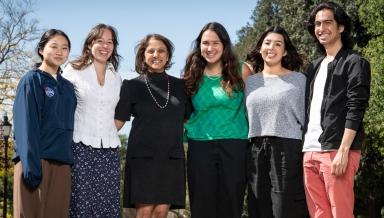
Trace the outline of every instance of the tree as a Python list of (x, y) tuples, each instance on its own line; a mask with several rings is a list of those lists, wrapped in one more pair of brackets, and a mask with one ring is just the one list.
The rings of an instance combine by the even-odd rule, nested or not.
[(359, 0), (359, 19), (369, 35), (367, 40), (367, 44), (363, 49), (364, 56), (370, 61), (372, 76), (370, 105), (366, 113), (364, 122), (367, 135), (366, 146), (363, 152), (361, 164), (361, 169), (358, 174), (356, 180), (356, 191), (357, 209), (359, 213), (367, 217), (382, 217), (381, 211), (384, 206), (384, 188), (382, 184), (384, 180), (384, 90), (384, 77), (382, 72), (384, 72), (384, 58), (382, 54), (384, 53), (384, 0)]
[(30, 50), (28, 50), (28, 43), (36, 39), (39, 32), (37, 27), (38, 21), (34, 19), (29, 19), (29, 17), (33, 11), (33, 4), (32, 0), (0, 0), (0, 110), (4, 110), (9, 111), (11, 105), (15, 95), (16, 84), (21, 75), (29, 68), (31, 62), (32, 54)]
[(235, 49), (241, 58), (245, 59), (246, 54), (256, 45), (258, 39), (263, 31), (268, 27), (274, 24), (274, 18), (276, 14), (273, 9), (274, 0), (267, 0), (261, 1), (259, 0), (252, 14), (251, 18), (251, 23), (248, 22), (246, 26), (241, 28), (237, 33), (239, 40), (235, 47)]
[[(14, 152), (12, 148), (14, 143), (11, 139), (9, 142), (8, 157), (8, 162), (9, 166), (11, 166), (8, 170), (7, 178), (6, 178), (8, 186), (7, 191), (7, 213), (8, 215), (13, 214), (13, 209), (12, 204), (13, 200), (13, 175), (12, 158)], [(5, 195), (4, 190), (4, 177), (6, 176), (5, 165), (5, 152), (4, 147), (5, 147), (3, 139), (0, 139), (0, 197), (1, 195), (0, 202), (0, 208), (4, 208), (3, 196)]]
[[(26, 72), (29, 67), (31, 62), (32, 54), (28, 49), (28, 43), (36, 39), (39, 32), (37, 28), (37, 21), (29, 18), (33, 11), (33, 4), (32, 0), (0, 0), (0, 111), (10, 111), (14, 97), (17, 83), (21, 75)], [(7, 180), (9, 187), (12, 187), (12, 181), (13, 169), (10, 169)], [(9, 188), (8, 201), (12, 206), (12, 192)], [(3, 181), (4, 173), (4, 167), (1, 167), (0, 173), (1, 181)], [(1, 196), (5, 195), (2, 192), (4, 183), (0, 183)], [(9, 140), (12, 148), (13, 141)], [(12, 155), (11, 153), (8, 159), (11, 159)], [(5, 154), (0, 154), (1, 158)], [(2, 166), (4, 160), (1, 159)], [(11, 152), (13, 149), (9, 149)]]

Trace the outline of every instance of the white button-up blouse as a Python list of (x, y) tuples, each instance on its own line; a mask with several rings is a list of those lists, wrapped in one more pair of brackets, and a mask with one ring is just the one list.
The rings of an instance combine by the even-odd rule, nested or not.
[(120, 74), (115, 71), (112, 64), (108, 64), (105, 77), (105, 82), (103, 86), (99, 85), (95, 69), (94, 64), (91, 64), (83, 70), (76, 70), (69, 64), (63, 69), (63, 76), (70, 81), (74, 85), (77, 98), (77, 105), (75, 113), (74, 133), (73, 140), (77, 143), (81, 142), (86, 145), (96, 148), (115, 148), (121, 145), (117, 129), (114, 123), (115, 108), (118, 102), (122, 80)]

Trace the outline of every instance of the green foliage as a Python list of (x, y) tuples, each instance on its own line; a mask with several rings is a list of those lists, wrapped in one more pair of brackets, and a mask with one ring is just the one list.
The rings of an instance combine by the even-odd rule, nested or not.
[(236, 50), (240, 56), (240, 57), (244, 59), (247, 52), (248, 52), (256, 45), (257, 41), (263, 30), (270, 26), (274, 24), (273, 19), (274, 15), (273, 6), (274, 0), (266, 0), (264, 1), (257, 1), (257, 4), (252, 14), (251, 19), (251, 23), (249, 23), (238, 31), (239, 43), (235, 47)]
[(122, 146), (119, 148), (120, 166), (120, 202), (122, 210), (122, 213), (124, 213), (123, 208), (122, 201), (123, 203), (123, 195), (124, 179), (125, 165), (125, 161), (127, 146), (127, 139), (128, 139), (127, 135), (123, 134), (119, 134), (119, 138)]
[[(371, 94), (370, 105), (366, 114), (365, 119), (365, 130), (368, 135), (375, 135), (379, 139), (384, 140), (384, 85), (383, 87), (384, 81), (383, 73), (384, 71), (384, 56), (381, 54), (384, 54), (384, 36), (380, 36), (371, 40), (368, 44), (364, 51), (365, 56), (368, 58), (371, 64), (372, 77), (371, 86)], [(384, 151), (381, 152), (384, 156)], [(380, 148), (383, 150), (384, 147)]]
[(383, 15), (384, 4), (384, 0), (359, 0), (359, 14), (362, 24), (370, 35), (370, 38), (367, 44), (363, 49), (364, 56), (370, 61), (372, 74), (370, 105), (366, 113), (364, 121), (366, 134), (367, 134), (366, 148), (363, 152), (361, 164), (361, 169), (356, 178), (356, 199), (357, 203), (356, 210), (366, 217), (382, 217), (381, 211), (384, 206), (384, 188), (382, 184), (384, 180), (384, 85), (384, 78), (383, 74), (384, 70), (384, 58), (382, 54), (384, 54), (384, 13)]
[(383, 146), (383, 141), (378, 139), (375, 135), (369, 134), (371, 135), (367, 135), (366, 146), (364, 150), (363, 148), (360, 169), (357, 174), (355, 180), (355, 213), (361, 217), (373, 217), (371, 218), (379, 217), (384, 204), (384, 188), (381, 181), (384, 181), (384, 158), (382, 150)]
[[(6, 174), (5, 169), (5, 154), (4, 149), (5, 147), (3, 143), (4, 143), (2, 139), (0, 139), (0, 158), (1, 156), (0, 163), (1, 167), (0, 168), (0, 196), (1, 196), (0, 200), (1, 210), (3, 208), (4, 184), (4, 180), (5, 176), (6, 176), (7, 186), (7, 208), (8, 208), (7, 212), (7, 216), (11, 217), (12, 211), (13, 211), (12, 207), (13, 197), (13, 165), (12, 161), (13, 153), (13, 141), (9, 139), (8, 156), (8, 170), (7, 174)], [(0, 212), (1, 214), (2, 210)]]
[(384, 0), (357, 0), (358, 4), (360, 5), (359, 10), (359, 15), (360, 19), (365, 27), (366, 27), (368, 33), (373, 35), (375, 36), (379, 36), (384, 34)]

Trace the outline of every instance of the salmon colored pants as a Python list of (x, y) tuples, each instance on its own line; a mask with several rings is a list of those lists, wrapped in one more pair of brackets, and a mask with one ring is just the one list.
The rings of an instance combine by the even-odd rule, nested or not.
[(31, 189), (25, 185), (22, 176), (22, 165), (20, 160), (14, 167), (14, 188), (13, 192), (14, 196), (14, 218), (69, 218), (69, 207), (71, 191), (71, 169), (69, 165), (59, 163), (45, 160), (41, 160), (42, 179), (40, 185), (35, 189)]
[(354, 208), (354, 193), (353, 189), (354, 185), (354, 178), (359, 167), (361, 152), (358, 150), (349, 151), (348, 163), (346, 171), (343, 175), (337, 177), (331, 173), (331, 165), (337, 151), (321, 152), (305, 152), (303, 161), (304, 173), (304, 179), (307, 204), (310, 215), (313, 218), (353, 218), (354, 216), (353, 212)]

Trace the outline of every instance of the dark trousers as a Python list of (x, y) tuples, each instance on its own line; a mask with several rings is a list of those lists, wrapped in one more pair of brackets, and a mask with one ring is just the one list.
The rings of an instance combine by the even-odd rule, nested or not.
[(303, 157), (301, 140), (275, 137), (256, 137), (251, 139), (251, 145), (248, 152), (248, 212), (250, 218), (296, 218), (307, 217), (307, 211), (303, 181), (303, 167), (302, 163)]
[(187, 169), (189, 194), (192, 218), (236, 218), (241, 217), (244, 195), (246, 184), (246, 154), (249, 141), (238, 139), (226, 139), (222, 140), (200, 141), (190, 140), (188, 146)]

